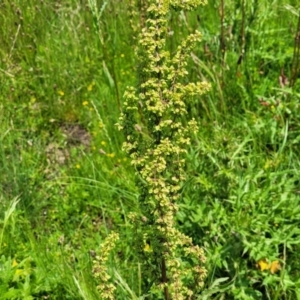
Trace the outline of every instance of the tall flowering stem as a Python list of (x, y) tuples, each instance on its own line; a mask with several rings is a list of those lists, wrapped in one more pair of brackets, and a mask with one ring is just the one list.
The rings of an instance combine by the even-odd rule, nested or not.
[(177, 212), (181, 186), (185, 179), (184, 172), (185, 158), (191, 135), (198, 131), (196, 119), (186, 121), (188, 117), (186, 103), (190, 99), (203, 94), (209, 90), (210, 86), (207, 82), (185, 83), (188, 72), (186, 68), (188, 58), (194, 46), (201, 38), (201, 34), (197, 31), (186, 38), (177, 49), (175, 54), (171, 55), (166, 49), (166, 40), (168, 36), (167, 24), (169, 11), (171, 7), (188, 10), (206, 2), (199, 0), (149, 0), (145, 24), (140, 33), (137, 50), (139, 79), (141, 83), (136, 87), (129, 87), (125, 93), (125, 100), (122, 114), (118, 126), (125, 132), (126, 140), (122, 148), (131, 156), (131, 163), (135, 167), (140, 195), (139, 201), (142, 215), (134, 217), (134, 222), (138, 229), (138, 234), (140, 238), (140, 254), (145, 266), (146, 277), (156, 284), (151, 285), (151, 293), (163, 292), (165, 299), (189, 299), (201, 288), (206, 272), (203, 266), (205, 257), (202, 249), (192, 243), (191, 239), (179, 231), (176, 227), (175, 217)]
[(105, 240), (101, 246), (98, 252), (93, 261), (93, 267), (92, 272), (94, 277), (98, 282), (97, 290), (101, 296), (101, 299), (111, 300), (115, 299), (114, 293), (116, 289), (115, 285), (111, 283), (111, 278), (108, 272), (107, 261), (108, 263), (109, 256), (120, 236), (116, 233), (112, 232)]

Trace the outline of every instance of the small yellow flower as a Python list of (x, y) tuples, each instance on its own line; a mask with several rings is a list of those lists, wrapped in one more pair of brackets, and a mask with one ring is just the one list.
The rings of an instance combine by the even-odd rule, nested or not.
[(58, 93), (60, 96), (64, 96), (65, 93), (61, 90), (59, 90)]
[(270, 265), (270, 270), (271, 274), (273, 274), (280, 270), (281, 268), (280, 262), (276, 260), (277, 261), (273, 261)]
[(122, 53), (121, 56), (123, 58), (126, 56)]
[(115, 157), (115, 153), (108, 153), (107, 156), (112, 158)]
[(107, 144), (105, 143), (107, 142), (103, 141), (102, 140), (101, 145), (105, 146)]
[(13, 259), (12, 263), (12, 267), (16, 267), (18, 264), (19, 263), (15, 260), (17, 259)]
[(144, 249), (143, 248), (144, 252), (149, 252), (147, 253), (152, 252), (152, 250), (149, 243), (146, 243)]
[(75, 168), (76, 167), (78, 169), (82, 168), (81, 167), (80, 164), (76, 164)]
[(280, 270), (281, 268), (280, 262), (277, 260), (270, 263), (265, 259), (262, 259), (258, 261), (257, 266), (261, 271), (269, 270), (271, 274), (273, 274)]
[(30, 99), (30, 103), (33, 104), (36, 102), (36, 99), (33, 95)]
[(262, 259), (260, 260), (259, 260), (257, 264), (258, 268), (262, 271), (268, 270), (269, 268), (269, 264), (266, 259)]
[(92, 82), (87, 88), (87, 89), (89, 92), (92, 91), (93, 87), (95, 84), (95, 82)]
[(83, 106), (87, 106), (88, 105), (88, 101), (83, 101), (82, 104)]

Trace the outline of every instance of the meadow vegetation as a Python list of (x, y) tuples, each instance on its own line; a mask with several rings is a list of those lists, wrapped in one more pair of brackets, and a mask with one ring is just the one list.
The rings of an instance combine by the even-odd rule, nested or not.
[[(0, 300), (59, 299), (105, 299), (105, 293), (113, 293), (113, 299), (166, 299), (166, 294), (153, 293), (153, 285), (157, 278), (153, 256), (158, 246), (154, 236), (148, 235), (140, 245), (136, 240), (140, 229), (132, 225), (132, 215), (141, 213), (141, 189), (137, 182), (136, 168), (131, 164), (131, 157), (121, 149), (127, 135), (116, 126), (124, 109), (124, 94), (128, 86), (137, 87), (144, 80), (135, 50), (138, 43), (137, 31), (145, 25), (145, 1), (63, 0), (3, 0), (0, 4), (0, 243)], [(194, 118), (198, 124), (196, 132), (191, 134), (191, 143), (186, 145), (185, 165), (183, 169), (174, 221), (178, 230), (204, 251), (206, 275), (203, 287), (191, 299), (291, 300), (300, 299), (300, 86), (299, 78), (300, 60), (300, 11), (296, 0), (246, 0), (230, 1), (212, 1), (191, 11), (171, 8), (168, 14), (168, 38), (164, 47), (172, 56), (185, 39), (197, 30), (202, 33), (202, 39), (187, 55), (186, 76), (182, 78), (184, 85), (193, 82), (210, 82), (211, 89), (203, 95), (192, 94), (186, 104), (187, 115), (182, 120), (183, 124)], [(134, 128), (148, 139), (150, 134), (142, 126)], [(151, 274), (144, 273), (144, 263), (154, 267)]]

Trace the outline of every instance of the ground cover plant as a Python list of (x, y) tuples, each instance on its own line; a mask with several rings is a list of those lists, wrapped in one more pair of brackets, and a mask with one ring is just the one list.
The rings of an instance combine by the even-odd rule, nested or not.
[[(146, 76), (136, 54), (140, 30), (146, 26), (148, 1), (43, 1), (33, 0), (27, 1), (5, 0), (0, 3), (0, 80), (1, 84), (0, 103), (0, 299), (166, 299), (167, 295), (156, 288), (161, 279), (160, 261), (154, 261), (158, 251), (158, 239), (132, 223), (132, 216), (141, 214), (141, 190), (130, 157), (121, 147), (128, 136), (115, 125), (126, 106), (124, 94), (128, 86), (140, 87)], [(194, 289), (193, 299), (300, 299), (299, 227), (300, 223), (299, 154), (299, 84), (300, 14), (297, 1), (287, 0), (263, 1), (225, 1), (219, 0), (186, 12), (182, 7), (170, 8), (168, 12), (165, 50), (174, 58), (179, 45), (198, 30), (203, 38), (187, 51), (187, 72), (182, 78), (182, 85), (206, 81), (212, 86), (207, 93), (191, 95), (186, 104), (186, 115), (182, 118), (183, 128), (193, 117), (199, 126), (194, 134), (191, 130), (191, 143), (185, 147), (186, 155), (176, 202), (178, 210), (174, 216), (174, 227), (204, 251), (206, 275), (202, 289)], [(141, 122), (134, 132), (147, 142), (152, 133), (146, 131), (146, 123)], [(181, 258), (182, 265), (191, 267), (195, 261)], [(134, 117), (141, 118), (143, 106)], [(151, 272), (145, 273), (145, 264)]]

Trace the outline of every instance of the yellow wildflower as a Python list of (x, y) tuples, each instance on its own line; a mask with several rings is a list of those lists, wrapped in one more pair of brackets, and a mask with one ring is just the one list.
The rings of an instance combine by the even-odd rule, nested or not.
[(277, 261), (273, 261), (270, 265), (270, 270), (271, 274), (273, 274), (280, 270), (281, 268), (280, 262), (276, 260)]
[(259, 260), (257, 264), (258, 268), (262, 271), (268, 270), (269, 268), (269, 264), (266, 259), (262, 259), (260, 260)]
[(281, 268), (280, 262), (277, 260), (270, 263), (265, 259), (262, 259), (258, 261), (257, 266), (261, 271), (269, 270), (271, 274), (273, 274), (280, 270)]
[(14, 267), (18, 265), (18, 261), (17, 263), (16, 259), (13, 259), (12, 263), (12, 267)]
[(95, 82), (92, 82), (87, 88), (87, 89), (89, 92), (92, 91), (93, 87), (95, 84)]
[(151, 247), (149, 243), (145, 243), (145, 246), (143, 250), (145, 251), (143, 252), (149, 252), (147, 253), (151, 252), (152, 252), (152, 251)]

